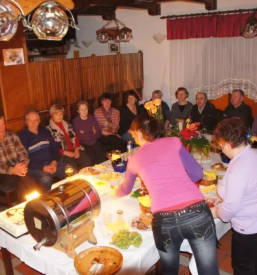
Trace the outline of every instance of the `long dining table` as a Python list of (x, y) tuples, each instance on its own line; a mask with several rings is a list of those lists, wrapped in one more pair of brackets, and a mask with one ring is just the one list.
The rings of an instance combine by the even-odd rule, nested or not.
[[(4, 231), (0, 229), (0, 246), (2, 249), (4, 257), (3, 257), (7, 275), (14, 275), (10, 262), (10, 252), (23, 262), (34, 269), (44, 274), (55, 275), (77, 275), (74, 265), (74, 260), (70, 258), (67, 254), (50, 247), (42, 247), (39, 252), (32, 249), (36, 242), (29, 233), (16, 239)], [(131, 224), (132, 219), (139, 215), (140, 211), (138, 199), (128, 196), (118, 199), (114, 199), (109, 192), (103, 192), (100, 197), (101, 201), (101, 211), (99, 216), (95, 220), (95, 226), (94, 233), (97, 239), (97, 246), (110, 246), (111, 235), (106, 229), (104, 222), (104, 217), (106, 213), (115, 220), (117, 210), (122, 209), (124, 214), (124, 221)], [(141, 234), (143, 240), (142, 244), (139, 248), (131, 247), (127, 250), (120, 250), (124, 259), (122, 268), (118, 272), (119, 275), (144, 275), (159, 259), (159, 255), (154, 243), (153, 235), (151, 230), (147, 231), (140, 230), (132, 228)], [(198, 274), (194, 256), (187, 240), (184, 240), (181, 246), (181, 251), (192, 254), (189, 264), (190, 272), (194, 275)], [(219, 219), (215, 219), (216, 231), (219, 240), (231, 227), (229, 223), (224, 223)], [(202, 167), (207, 170), (210, 169), (211, 165), (219, 160), (219, 155), (212, 154), (211, 159), (201, 163)], [(93, 246), (87, 242), (83, 242), (80, 246), (76, 248), (76, 252), (78, 253)], [(112, 170), (109, 160), (103, 164), (107, 170)], [(52, 187), (54, 188), (63, 183), (63, 180)]]

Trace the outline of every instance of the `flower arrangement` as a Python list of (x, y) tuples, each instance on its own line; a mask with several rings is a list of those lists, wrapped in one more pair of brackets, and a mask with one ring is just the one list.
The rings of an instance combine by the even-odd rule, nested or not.
[(157, 99), (149, 101), (144, 104), (144, 106), (150, 116), (154, 117), (158, 122), (163, 122), (163, 115), (161, 105), (161, 99), (157, 98)]
[(189, 151), (193, 153), (194, 152), (201, 152), (206, 157), (210, 156), (209, 155), (210, 148), (210, 144), (208, 140), (197, 131), (197, 130), (200, 125), (200, 123), (190, 123), (190, 119), (187, 119), (186, 122), (186, 128), (185, 128), (181, 131), (177, 128), (167, 132), (167, 136), (177, 137), (181, 139), (181, 141), (187, 149)]

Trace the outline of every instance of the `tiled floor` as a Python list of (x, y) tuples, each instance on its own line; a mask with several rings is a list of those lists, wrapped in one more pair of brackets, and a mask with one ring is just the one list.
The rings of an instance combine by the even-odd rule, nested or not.
[[(229, 275), (233, 274), (233, 271), (231, 265), (231, 241), (232, 233), (230, 230), (228, 233), (224, 235), (220, 241), (221, 245), (219, 249), (218, 250), (218, 259), (220, 271), (220, 275)], [(14, 275), (39, 275), (42, 274), (33, 269), (29, 267), (25, 264), (20, 262), (20, 260), (13, 256), (12, 263), (13, 261), (14, 271)], [(179, 275), (190, 275), (190, 273), (188, 267), (190, 254), (185, 253), (181, 253), (180, 260), (180, 271)], [(0, 252), (0, 273), (1, 275), (5, 275), (4, 266), (3, 266), (1, 250)], [(148, 275), (154, 275), (154, 271), (153, 271)], [(50, 274), (53, 275), (55, 274)]]

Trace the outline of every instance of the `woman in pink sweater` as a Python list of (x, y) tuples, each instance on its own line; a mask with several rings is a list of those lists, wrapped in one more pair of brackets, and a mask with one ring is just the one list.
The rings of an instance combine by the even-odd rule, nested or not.
[(145, 185), (148, 190), (151, 200), (151, 209), (153, 213), (153, 218), (152, 227), (156, 246), (160, 254), (162, 273), (164, 275), (176, 275), (179, 271), (179, 261), (180, 247), (184, 239), (188, 239), (196, 260), (199, 275), (219, 275), (217, 259), (216, 240), (215, 227), (211, 213), (195, 183), (202, 178), (203, 174), (201, 168), (188, 151), (187, 151), (178, 138), (163, 138), (163, 130), (161, 125), (154, 119), (146, 115), (140, 115), (133, 122), (131, 126), (132, 134), (136, 143), (142, 147), (133, 155), (129, 158), (128, 165), (124, 182), (118, 189), (116, 193), (118, 197), (124, 196), (130, 193), (133, 187), (136, 176), (139, 174)]

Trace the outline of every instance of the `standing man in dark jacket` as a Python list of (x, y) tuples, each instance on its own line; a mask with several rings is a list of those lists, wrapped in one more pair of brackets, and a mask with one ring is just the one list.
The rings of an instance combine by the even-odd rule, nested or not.
[(25, 120), (27, 128), (23, 130), (20, 134), (20, 138), (23, 145), (28, 152), (29, 160), (30, 160), (28, 168), (29, 168), (29, 173), (41, 186), (44, 191), (50, 190), (53, 183), (53, 176), (63, 180), (66, 176), (65, 172), (65, 168), (66, 164), (61, 161), (61, 157), (59, 153), (59, 148), (57, 144), (48, 130), (43, 128), (39, 127), (40, 122), (40, 118), (36, 111), (31, 111), (26, 115)]
[(240, 89), (236, 89), (232, 91), (231, 100), (231, 104), (227, 106), (227, 107), (224, 112), (223, 117), (224, 118), (238, 117), (242, 119), (247, 129), (250, 129), (252, 125), (253, 121), (252, 111), (250, 107), (244, 103), (244, 92)]
[(213, 130), (217, 123), (217, 111), (214, 105), (213, 105), (208, 101), (206, 93), (202, 92), (198, 92), (196, 95), (196, 103), (193, 107), (191, 111), (191, 118), (192, 122), (200, 122), (201, 124), (199, 128), (209, 130)]

